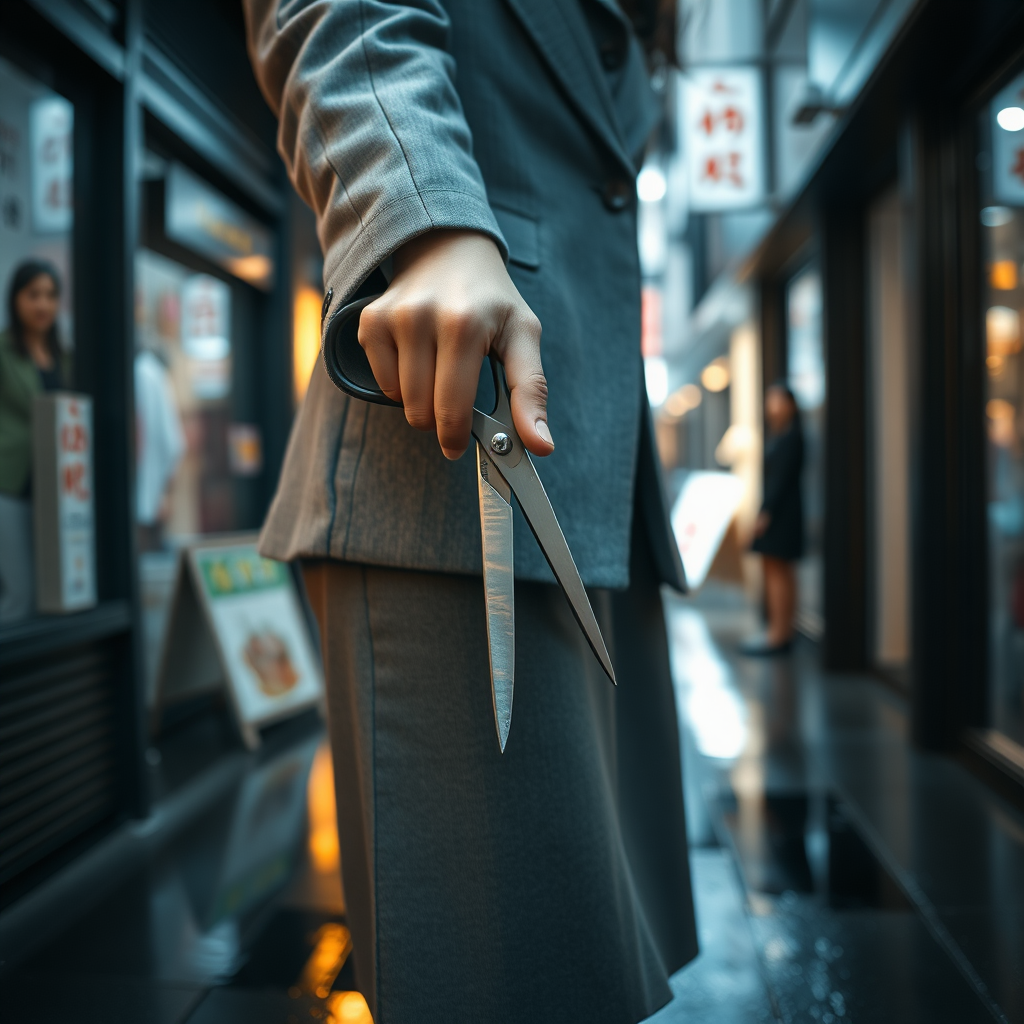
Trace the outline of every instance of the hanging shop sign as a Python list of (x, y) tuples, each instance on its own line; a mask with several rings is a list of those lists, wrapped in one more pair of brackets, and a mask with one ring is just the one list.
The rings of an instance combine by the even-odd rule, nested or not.
[(1024, 206), (1024, 74), (1021, 74), (996, 96), (991, 103), (992, 130), (993, 188), (996, 201), (1012, 206)]
[(168, 169), (165, 184), (164, 230), (168, 238), (191, 249), (222, 267), (235, 276), (263, 290), (269, 291), (273, 288), (275, 270), (272, 255), (272, 234), (268, 229), (198, 177), (179, 165), (172, 163)]
[(166, 705), (226, 687), (243, 739), (251, 749), (260, 745), (260, 728), (321, 703), (323, 694), (322, 677), (295, 584), (286, 565), (259, 556), (254, 536), (191, 547), (181, 553), (157, 684), (156, 714)]
[(32, 194), (32, 221), (35, 231), (41, 233), (60, 233), (70, 231), (73, 221), (73, 105), (57, 95), (35, 100), (30, 107), (30, 151)]
[(37, 602), (38, 610), (45, 613), (66, 613), (85, 609), (96, 605), (95, 523), (94, 519), (92, 402), (88, 396), (66, 392), (49, 392), (36, 397), (33, 412), (33, 501)]
[(690, 209), (702, 212), (727, 211), (755, 206), (765, 199), (761, 72), (757, 68), (723, 67), (692, 70), (686, 77), (684, 84), (684, 149), (688, 172)]

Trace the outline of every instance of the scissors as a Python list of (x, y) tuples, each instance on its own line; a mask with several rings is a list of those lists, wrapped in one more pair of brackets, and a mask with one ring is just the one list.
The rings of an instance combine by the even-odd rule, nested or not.
[[(486, 620), (493, 705), (499, 747), (503, 754), (510, 729), (514, 686), (514, 594), (512, 497), (513, 493), (558, 582), (585, 637), (608, 677), (615, 683), (615, 673), (599, 627), (576, 566), (535, 467), (514, 427), (504, 371), (494, 354), (489, 356), (496, 397), (495, 407), (489, 414), (474, 407), (471, 431), (476, 441), (476, 460), (481, 527)], [(379, 296), (375, 295), (353, 301), (338, 311), (328, 323), (323, 346), (323, 360), (330, 379), (343, 392), (356, 399), (391, 407), (402, 407), (381, 391), (357, 336), (360, 312)]]

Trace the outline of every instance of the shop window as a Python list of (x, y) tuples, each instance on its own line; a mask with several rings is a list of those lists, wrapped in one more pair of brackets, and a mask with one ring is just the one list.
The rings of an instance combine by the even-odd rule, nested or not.
[(175, 574), (178, 550), (203, 535), (230, 532), (238, 526), (235, 504), (235, 475), (244, 475), (247, 448), (260, 441), (237, 436), (241, 425), (232, 422), (232, 287), (221, 279), (196, 271), (146, 249), (136, 256), (136, 350), (134, 368), (136, 407), (136, 516), (140, 554), (140, 575), (149, 681), (153, 685)]
[[(34, 479), (33, 463), (40, 453), (34, 450), (33, 416), (40, 422), (40, 408), (50, 408), (52, 429), (54, 402), (41, 406), (48, 393), (68, 391), (74, 383), (72, 230), (74, 108), (71, 103), (7, 61), (0, 59), (0, 286), (3, 290), (0, 338), (0, 627), (9, 627), (41, 611), (67, 611), (95, 603), (95, 588), (89, 480), (78, 480), (90, 528), (81, 534), (79, 577), (65, 575), (75, 593), (68, 602), (61, 603), (59, 563), (55, 603), (50, 569), (36, 557), (34, 538), (39, 539), (38, 513), (43, 513), (43, 528), (54, 532), (57, 548), (63, 552), (53, 481)], [(78, 469), (85, 471), (88, 441), (83, 420), (80, 427)], [(42, 452), (56, 479), (57, 441), (50, 439), (53, 452)], [(88, 403), (78, 403), (73, 411), (83, 416)]]
[(789, 283), (786, 297), (788, 382), (799, 407), (805, 439), (804, 490), (805, 525), (805, 553), (798, 570), (798, 626), (806, 634), (818, 640), (824, 633), (823, 586), (824, 474), (824, 424), (826, 385), (822, 329), (822, 288), (820, 271), (813, 263), (793, 277)]
[(981, 126), (984, 149), (979, 165), (983, 168), (980, 218), (983, 236), (985, 364), (985, 413), (987, 444), (987, 511), (989, 572), (989, 711), (992, 727), (1024, 745), (1024, 357), (1022, 353), (1022, 319), (1024, 312), (1024, 182), (1024, 74), (1020, 75), (993, 97), (983, 114)]

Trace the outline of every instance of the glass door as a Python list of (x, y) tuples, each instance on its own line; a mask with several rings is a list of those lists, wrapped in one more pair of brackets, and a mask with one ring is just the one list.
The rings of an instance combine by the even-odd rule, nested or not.
[(822, 281), (817, 264), (811, 263), (789, 281), (786, 293), (787, 353), (787, 383), (797, 402), (804, 432), (805, 456), (803, 483), (806, 545), (805, 554), (798, 569), (797, 627), (806, 635), (818, 641), (824, 634), (823, 575), (824, 489), (824, 439), (826, 384), (822, 329)]
[(1024, 363), (1021, 322), (1024, 300), (1024, 72), (994, 96), (982, 115), (983, 160), (981, 209), (984, 322), (986, 344), (985, 409), (987, 444), (987, 516), (989, 571), (989, 710), (991, 726), (1018, 744), (1024, 744)]

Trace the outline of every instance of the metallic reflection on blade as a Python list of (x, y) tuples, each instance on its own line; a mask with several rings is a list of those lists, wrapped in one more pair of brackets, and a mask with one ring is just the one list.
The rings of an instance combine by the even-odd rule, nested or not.
[(514, 606), (513, 527), (510, 488), (487, 455), (482, 445), (477, 443), (478, 484), (483, 556), (483, 572), (492, 693), (497, 735), (501, 752), (505, 750), (511, 723), (514, 680)]

